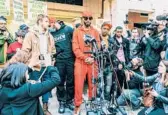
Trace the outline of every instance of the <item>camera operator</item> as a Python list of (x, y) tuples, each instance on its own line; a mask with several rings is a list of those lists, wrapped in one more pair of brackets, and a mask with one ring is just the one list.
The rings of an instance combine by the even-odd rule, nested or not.
[(164, 59), (168, 60), (168, 47), (167, 49), (168, 45), (168, 15), (167, 14), (165, 15), (160, 15), (155, 18), (160, 22), (162, 22), (163, 27), (162, 25), (160, 30), (163, 32), (161, 33), (165, 35), (164, 36), (166, 44), (164, 44), (165, 46), (164, 47), (164, 51), (161, 52), (161, 56), (163, 60)]
[(157, 73), (157, 68), (159, 64), (160, 60), (161, 59), (160, 54), (163, 49), (165, 43), (164, 40), (163, 35), (161, 36), (158, 35), (159, 31), (159, 29), (160, 25), (156, 24), (158, 23), (152, 22), (147, 28), (145, 35), (145, 37), (143, 37), (143, 39), (140, 45), (144, 48), (143, 61), (144, 59), (143, 68), (145, 69), (147, 77), (148, 75), (152, 75), (156, 73)]
[(90, 100), (94, 97), (92, 89), (94, 89), (92, 82), (92, 78), (94, 77), (95, 79), (97, 71), (96, 68), (95, 66), (92, 65), (96, 62), (95, 61), (91, 54), (85, 54), (85, 52), (91, 51), (91, 50), (93, 46), (89, 43), (88, 45), (85, 41), (87, 35), (91, 36), (91, 39), (93, 39), (98, 43), (96, 44), (100, 45), (100, 39), (99, 34), (97, 30), (91, 26), (91, 24), (93, 17), (91, 13), (91, 12), (86, 11), (82, 13), (82, 25), (78, 27), (78, 28), (74, 30), (72, 43), (73, 49), (73, 51), (76, 57), (75, 60), (75, 66), (74, 70), (75, 80), (75, 115), (78, 115), (80, 112), (80, 106), (82, 103), (82, 97), (84, 85), (84, 82), (87, 75), (88, 84), (88, 88), (89, 88), (88, 92), (88, 96)]
[[(118, 86), (119, 85), (117, 92), (117, 98), (121, 93), (121, 91), (120, 91), (122, 88), (125, 80), (126, 80), (124, 71), (123, 70), (123, 65), (128, 64), (130, 55), (129, 46), (129, 40), (125, 38), (122, 36), (123, 30), (124, 29), (120, 26), (117, 26), (115, 30), (115, 35), (111, 38), (109, 40), (110, 45), (109, 43), (109, 45), (111, 49), (114, 53), (118, 59), (120, 63), (117, 62), (117, 70), (116, 72), (119, 82)], [(119, 88), (120, 86), (120, 90)]]
[[(56, 51), (54, 44), (54, 40), (52, 36), (49, 32), (48, 29), (49, 25), (49, 21), (48, 16), (41, 14), (39, 14), (37, 18), (37, 24), (33, 29), (33, 30), (27, 33), (25, 38), (23, 42), (22, 49), (15, 54), (9, 61), (9, 65), (10, 63), (21, 62), (26, 63), (29, 67), (33, 69), (34, 71), (30, 73), (30, 79), (33, 80), (41, 80), (40, 78), (42, 77), (42, 81), (46, 81), (46, 80), (50, 79), (48, 74), (46, 73), (43, 74), (43, 73), (48, 65), (52, 65), (52, 61), (51, 57)], [(46, 115), (51, 115), (51, 114), (48, 110), (48, 102), (50, 93), (48, 92), (42, 96), (43, 107), (44, 113)]]
[(148, 91), (149, 94), (154, 97), (150, 107), (147, 107), (141, 110), (138, 114), (139, 115), (154, 115), (158, 114), (163, 115), (168, 115), (168, 108), (167, 110), (168, 104), (167, 91), (168, 91), (167, 87), (168, 83), (167, 72), (166, 73), (167, 67), (167, 63), (168, 65), (167, 61), (163, 61), (165, 60), (161, 61), (158, 68), (158, 72), (155, 74), (154, 75), (145, 77), (134, 72), (130, 72), (130, 74), (131, 76), (136, 78), (143, 82), (145, 81), (150, 84), (152, 85), (151, 90)]
[(3, 68), (5, 63), (6, 63), (6, 56), (7, 48), (10, 43), (14, 42), (13, 38), (12, 37), (8, 31), (6, 26), (7, 22), (7, 20), (4, 16), (0, 16), (0, 68)]

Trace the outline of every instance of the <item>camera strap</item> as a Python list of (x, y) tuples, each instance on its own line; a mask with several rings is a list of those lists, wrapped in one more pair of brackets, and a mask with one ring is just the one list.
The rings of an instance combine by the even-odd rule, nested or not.
[(47, 67), (49, 66), (45, 67), (44, 71), (43, 71), (38, 80), (38, 82), (40, 82), (44, 74), (47, 70)]

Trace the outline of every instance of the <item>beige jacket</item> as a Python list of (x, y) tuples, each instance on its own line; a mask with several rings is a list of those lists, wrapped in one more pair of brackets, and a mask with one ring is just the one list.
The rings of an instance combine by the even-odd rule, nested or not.
[[(12, 58), (9, 62), (9, 63), (18, 62), (22, 62), (28, 65), (29, 66), (39, 70), (40, 68), (40, 62), (39, 58), (40, 54), (40, 47), (39, 34), (40, 32), (38, 28), (34, 28), (33, 31), (28, 32), (30, 33), (27, 33), (23, 43), (21, 51), (18, 51)], [(51, 34), (47, 31), (45, 34), (48, 38), (48, 53), (52, 55), (52, 54), (56, 53), (55, 45), (54, 44), (54, 40)]]

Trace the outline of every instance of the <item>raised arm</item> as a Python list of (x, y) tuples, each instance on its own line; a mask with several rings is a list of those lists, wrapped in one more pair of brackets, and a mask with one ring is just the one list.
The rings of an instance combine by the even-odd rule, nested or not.
[(54, 66), (50, 66), (48, 67), (46, 72), (48, 72), (50, 77), (51, 77), (51, 78), (47, 80), (40, 83), (32, 84), (28, 84), (27, 88), (28, 94), (30, 97), (38, 97), (44, 94), (49, 91), (50, 91), (60, 83), (60, 78), (59, 73), (57, 69), (58, 68), (52, 67)]
[(138, 74), (134, 72), (133, 71), (133, 76), (142, 81), (142, 82), (146, 82), (144, 81), (151, 83), (149, 82), (154, 82), (158, 76), (159, 78), (160, 76), (160, 74), (158, 73), (151, 76), (148, 76), (146, 77), (142, 75)]

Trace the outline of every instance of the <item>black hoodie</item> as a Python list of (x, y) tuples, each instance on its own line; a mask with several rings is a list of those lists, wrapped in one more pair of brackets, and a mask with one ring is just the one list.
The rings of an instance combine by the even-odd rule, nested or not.
[(53, 35), (55, 43), (55, 45), (57, 52), (61, 51), (62, 49), (64, 52), (60, 54), (56, 57), (57, 62), (59, 60), (70, 58), (74, 58), (74, 55), (72, 49), (72, 41), (73, 29), (69, 26), (65, 25), (61, 25), (61, 28), (60, 29), (50, 33)]

